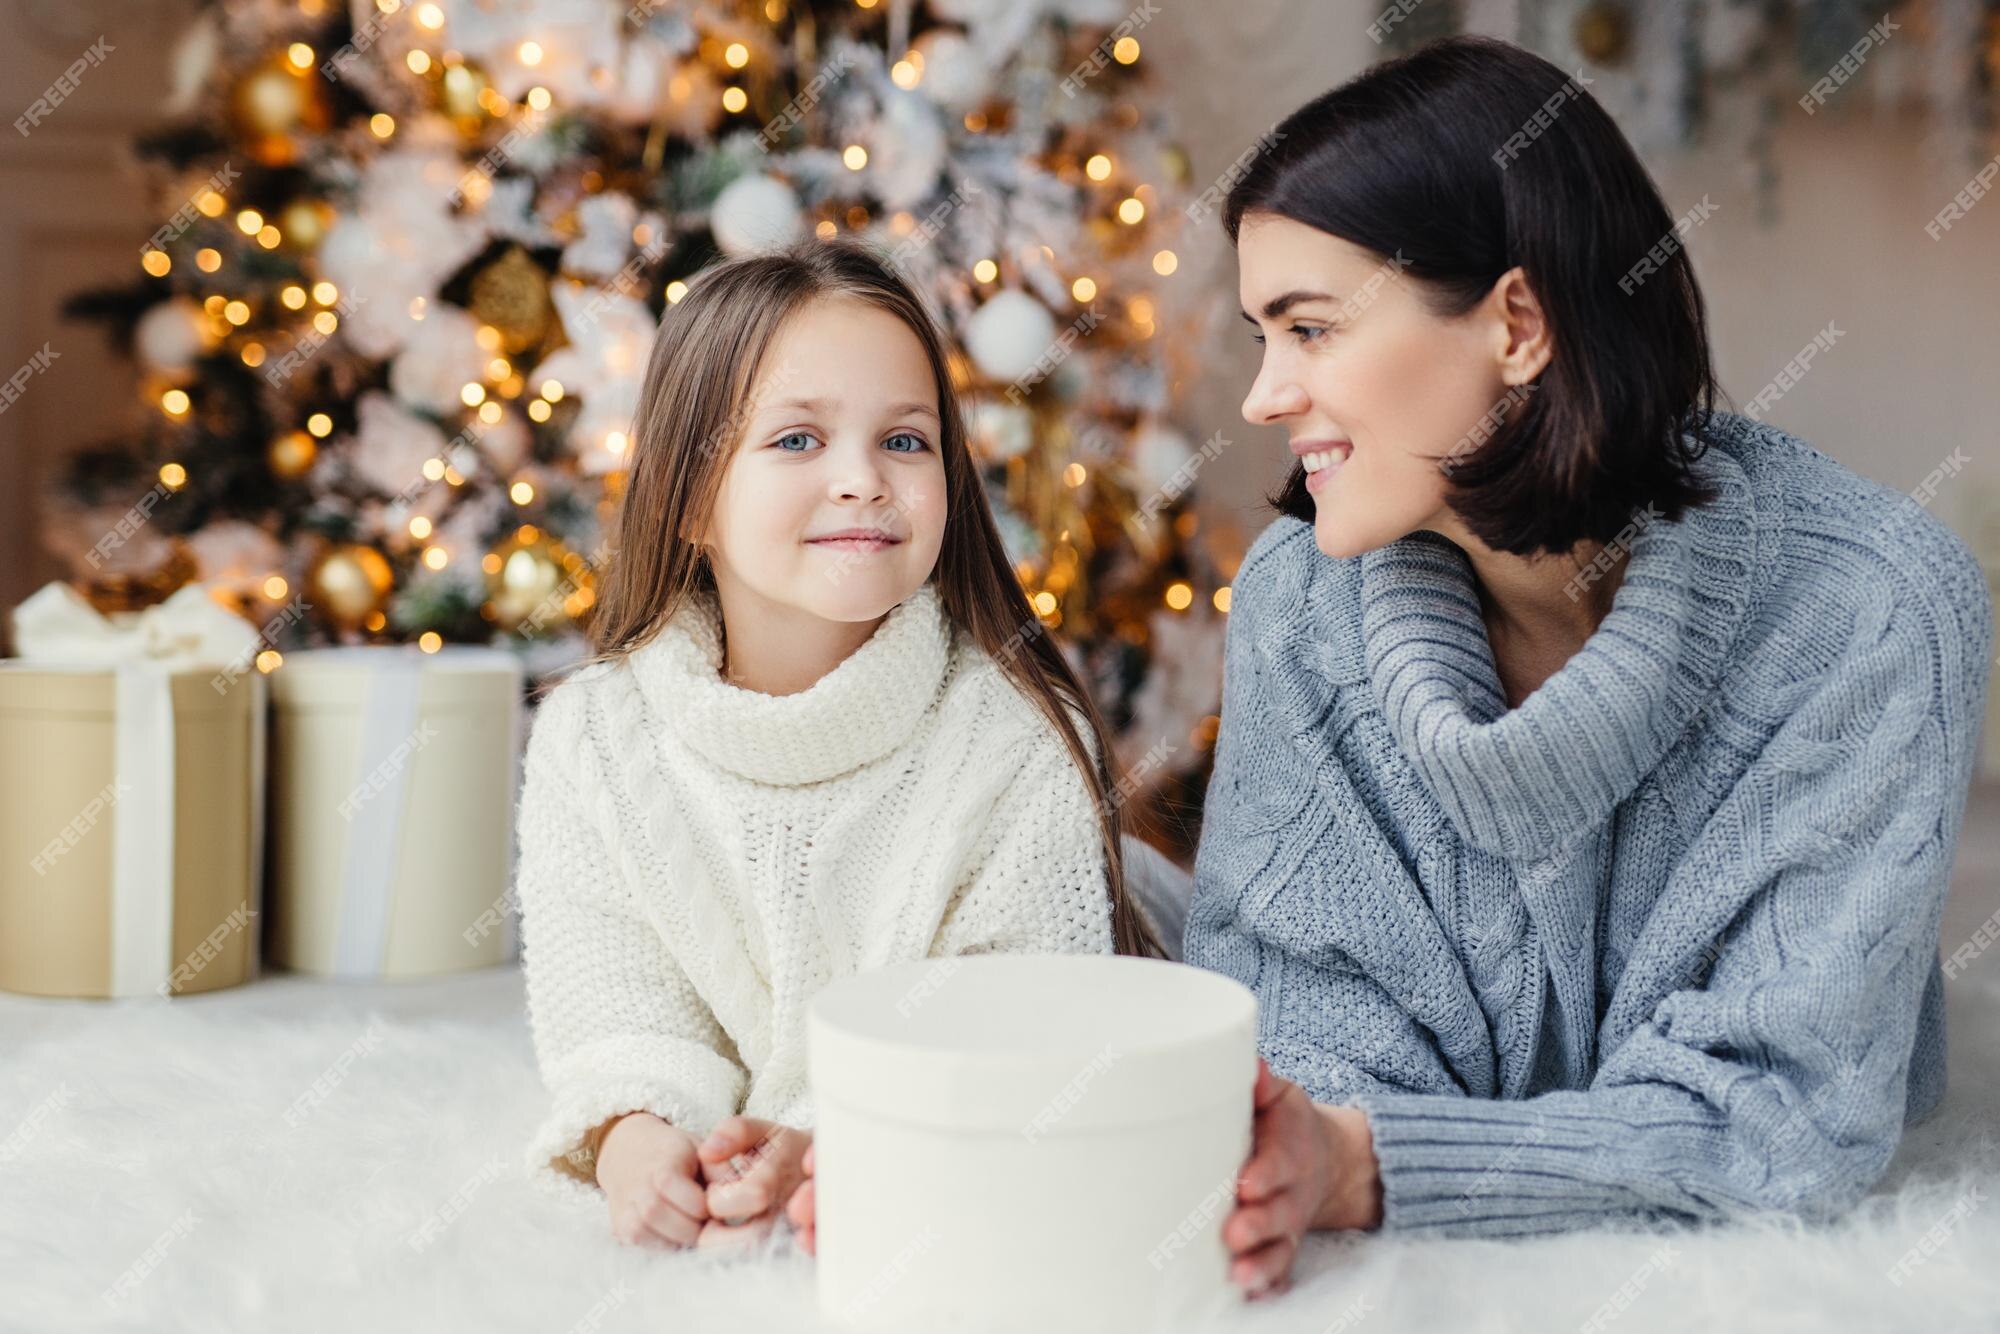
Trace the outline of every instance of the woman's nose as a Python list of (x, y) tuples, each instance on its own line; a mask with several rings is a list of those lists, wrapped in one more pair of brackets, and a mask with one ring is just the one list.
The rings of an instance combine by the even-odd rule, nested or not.
[(1303, 411), (1309, 402), (1302, 386), (1267, 363), (1260, 371), (1242, 405), (1241, 412), (1246, 421), (1254, 425), (1270, 424)]

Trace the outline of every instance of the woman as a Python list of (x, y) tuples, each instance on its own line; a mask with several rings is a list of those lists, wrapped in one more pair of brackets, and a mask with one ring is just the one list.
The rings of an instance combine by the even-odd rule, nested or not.
[(1819, 1216), (1853, 1204), (1942, 1094), (1944, 1047), (1938, 932), (1992, 655), (1992, 609), (1980, 571), (1960, 542), (1910, 498), (1870, 483), (1774, 428), (1716, 410), (1702, 299), (1668, 210), (1609, 117), (1554, 65), (1494, 40), (1459, 38), (1378, 67), (1295, 112), (1228, 196), (1224, 222), (1240, 254), (1240, 301), (1265, 351), (1243, 415), (1286, 428), (1299, 459), (1235, 582), (1219, 743), (1185, 941), (1189, 961), (1238, 977), (1261, 1001), (1257, 1141), (1224, 1232), (1236, 1281), (1254, 1292), (1282, 1283), (1306, 1228), (1386, 1228), (1500, 1235), (1769, 1209)]

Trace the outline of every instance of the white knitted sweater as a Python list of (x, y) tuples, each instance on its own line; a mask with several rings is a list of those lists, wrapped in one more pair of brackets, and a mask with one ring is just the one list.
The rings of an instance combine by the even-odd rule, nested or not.
[(541, 704), (529, 742), (519, 816), (518, 896), (532, 1039), (554, 1106), (525, 1152), (532, 1177), (566, 1194), (596, 1192), (587, 1132), (618, 1112), (646, 1109), (699, 1137), (737, 1111), (808, 1129), (815, 1119), (805, 1072), (805, 1006), (830, 980), (908, 960), (984, 951), (1111, 952), (1109, 910), (1097, 821), (1083, 780), (1056, 730), (946, 615), (929, 583), (893, 610), (862, 647), (804, 693), (774, 697), (726, 683), (714, 599), (701, 598), (622, 663), (592, 665), (562, 684)]

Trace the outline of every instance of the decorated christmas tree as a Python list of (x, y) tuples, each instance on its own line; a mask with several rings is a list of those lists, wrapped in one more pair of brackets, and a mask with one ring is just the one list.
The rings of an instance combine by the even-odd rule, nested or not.
[(100, 607), (141, 605), (195, 579), (266, 631), (265, 671), (291, 647), (334, 643), (507, 643), (541, 673), (578, 657), (620, 490), (641, 372), (661, 315), (705, 264), (805, 236), (859, 235), (879, 247), (942, 315), (992, 503), (1033, 606), (1079, 657), (1120, 737), (1120, 762), (1146, 796), (1177, 779), (1192, 790), (1214, 734), (1221, 616), (1240, 538), (1203, 533), (1184, 495), (1205, 458), (1172, 423), (1173, 395), (1195, 322), (1172, 305), (1189, 167), (1149, 100), (1141, 51), (1149, 10), (1101, 0), (854, 0), (741, 4), (592, 0), (221, 0), (204, 9), (177, 56), (172, 122), (136, 145), (161, 207), (133, 285), (76, 299), (126, 339), (142, 371), (142, 406), (128, 432), (78, 452), (63, 484), (65, 554)]

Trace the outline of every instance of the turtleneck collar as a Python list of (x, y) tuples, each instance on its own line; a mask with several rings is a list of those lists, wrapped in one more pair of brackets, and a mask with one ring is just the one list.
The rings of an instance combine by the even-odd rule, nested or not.
[(953, 630), (932, 584), (926, 583), (892, 610), (861, 646), (806, 691), (776, 697), (725, 682), (719, 609), (712, 594), (697, 594), (655, 638), (630, 654), (630, 663), (650, 709), (695, 751), (717, 765), (755, 781), (777, 785), (805, 784), (839, 776), (891, 752), (908, 738), (937, 696), (950, 654)]
[(1516, 708), (1508, 710), (1492, 656), (1471, 564), (1458, 546), (1431, 532), (1413, 534), (1362, 556), (1361, 629), (1370, 682), (1396, 742), (1461, 835), (1472, 845), (1509, 858), (1538, 858), (1557, 852), (1601, 825), (1666, 754), (1716, 688), (1759, 578), (1753, 495), (1742, 465), (1713, 443), (1693, 467), (1720, 492), (1715, 502), (1687, 510), (1679, 521), (1654, 520), (1637, 532), (1612, 609), (1583, 647)]

